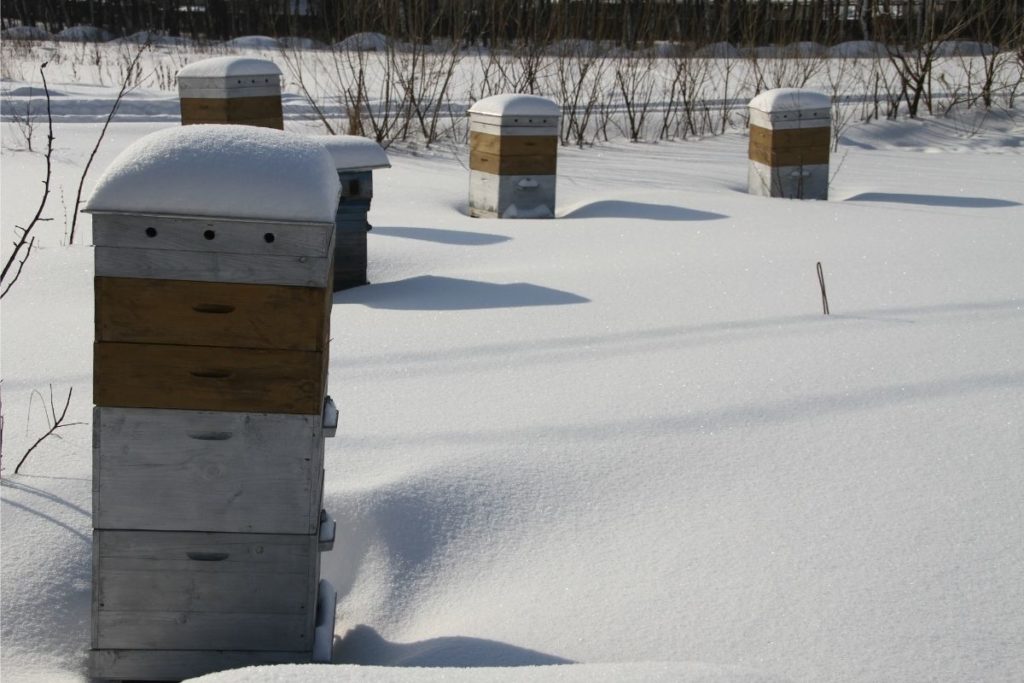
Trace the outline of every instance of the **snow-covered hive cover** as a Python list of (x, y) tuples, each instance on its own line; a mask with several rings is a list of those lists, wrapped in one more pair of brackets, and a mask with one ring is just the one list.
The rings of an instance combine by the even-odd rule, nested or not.
[(281, 75), (281, 71), (275, 63), (269, 60), (246, 57), (237, 57), (230, 56), (206, 59), (183, 67), (178, 74), (179, 78), (223, 78), (253, 76), (264, 76), (270, 74)]
[(118, 155), (99, 180), (85, 211), (219, 217), (241, 219), (333, 223), (341, 186), (331, 156), (314, 138), (251, 126), (223, 125), (195, 125), (165, 129), (142, 138)]
[(518, 94), (503, 94), (489, 97), (479, 100), (467, 111), (471, 114), (500, 117), (517, 116), (559, 116), (561, 112), (559, 105), (550, 99), (532, 95)]
[(830, 108), (831, 104), (830, 98), (825, 94), (811, 90), (795, 88), (780, 88), (763, 92), (752, 99), (749, 103), (750, 108), (765, 112), (799, 111)]
[(361, 136), (345, 135), (323, 136), (314, 138), (325, 147), (332, 157), (334, 165), (337, 170), (353, 171), (362, 171), (383, 168), (390, 168), (391, 164), (385, 150), (377, 143)]

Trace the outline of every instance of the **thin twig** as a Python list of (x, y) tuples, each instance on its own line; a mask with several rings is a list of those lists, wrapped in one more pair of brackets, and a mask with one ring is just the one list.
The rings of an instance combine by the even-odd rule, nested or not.
[(0, 273), (0, 282), (4, 281), (10, 269), (24, 248), (25, 252), (19, 263), (17, 270), (0, 295), (0, 299), (6, 294), (17, 280), (31, 252), (36, 237), (30, 235), (39, 222), (46, 222), (42, 217), (50, 191), (52, 173), (53, 125), (50, 106), (51, 102), (45, 75), (45, 68), (49, 62), (45, 62), (39, 67), (46, 99), (48, 127), (47, 138), (47, 147), (45, 155), (46, 170), (43, 182), (44, 186), (43, 194), (35, 214), (26, 228), (19, 228), (21, 233)]
[(53, 421), (49, 429), (27, 450), (18, 463), (14, 470), (14, 474), (18, 474), (21, 467), (25, 462), (31, 452), (41, 443), (59, 429), (66, 427), (85, 424), (80, 422), (69, 423), (65, 424), (63, 421), (69, 408), (73, 387), (69, 388), (69, 390), (65, 404), (59, 418), (55, 412), (55, 406), (53, 403), (53, 392), (52, 385), (50, 385), (50, 409), (53, 417)]
[(81, 197), (86, 177), (93, 161), (104, 138), (106, 131), (114, 117), (125, 94), (135, 87), (130, 85), (133, 74), (141, 56), (151, 45), (151, 39), (147, 39), (147, 41), (139, 46), (128, 68), (115, 101), (105, 121), (95, 145), (92, 150), (81, 174), (72, 211), (72, 221), (67, 244), (73, 244), (78, 217), (78, 211), (82, 202)]
[(821, 262), (817, 262), (816, 266), (822, 298), (823, 310), (823, 315), (829, 315), (830, 313), (822, 265)]

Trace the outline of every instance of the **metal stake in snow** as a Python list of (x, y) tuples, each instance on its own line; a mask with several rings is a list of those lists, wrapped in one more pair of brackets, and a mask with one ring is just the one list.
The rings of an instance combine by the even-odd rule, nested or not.
[(817, 262), (816, 267), (821, 292), (823, 308), (823, 314), (826, 315), (830, 314), (822, 266), (821, 262)]

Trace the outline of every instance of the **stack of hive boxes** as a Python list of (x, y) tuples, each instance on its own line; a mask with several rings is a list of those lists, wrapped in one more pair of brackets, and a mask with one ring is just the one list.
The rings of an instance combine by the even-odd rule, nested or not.
[(829, 97), (821, 93), (804, 89), (785, 88), (765, 91), (750, 101), (749, 158), (748, 186), (750, 195), (803, 199), (828, 199), (829, 157), (831, 137), (831, 103)]
[(337, 426), (337, 412), (326, 393), (330, 323), (334, 215), (339, 189), (330, 156), (316, 141), (280, 132), (237, 126), (190, 126), (153, 133), (130, 147), (105, 172), (86, 210), (92, 213), (95, 251), (93, 632), (92, 673), (97, 677), (157, 680), (180, 679), (222, 669), (262, 663), (329, 661), (335, 608), (333, 589), (320, 579), (320, 552), (333, 544), (334, 524), (322, 510), (324, 440)]
[(367, 233), (372, 227), (367, 220), (373, 193), (372, 170), (391, 167), (386, 153), (377, 143), (362, 137), (342, 135), (318, 138), (332, 155), (341, 187), (341, 192), (335, 218), (336, 234), (335, 238), (334, 291), (339, 291), (367, 283)]
[(236, 124), (283, 129), (283, 114), (279, 68), (272, 61), (242, 57), (220, 57), (200, 61), (184, 67), (178, 74), (178, 82), (182, 124)]
[(545, 218), (554, 216), (560, 107), (549, 99), (528, 95), (498, 95), (477, 101), (470, 109), (470, 175), (469, 208), (471, 215), (477, 217), (520, 218)]

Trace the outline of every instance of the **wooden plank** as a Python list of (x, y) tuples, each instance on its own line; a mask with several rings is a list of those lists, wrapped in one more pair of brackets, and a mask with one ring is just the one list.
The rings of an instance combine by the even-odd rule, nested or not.
[(323, 416), (113, 408), (101, 407), (94, 410), (93, 525), (96, 529), (176, 530), (294, 534), (316, 533), (319, 524), (323, 459)]
[(120, 680), (157, 680), (178, 681), (220, 671), (259, 665), (298, 663), (309, 663), (312, 659), (312, 652), (167, 650), (127, 650), (95, 649), (90, 652), (89, 673), (91, 677)]
[(260, 96), (258, 97), (230, 97), (225, 99), (184, 97), (180, 99), (182, 125), (211, 122), (256, 125), (283, 129), (283, 114), (281, 96)]
[(540, 125), (525, 125), (509, 123), (502, 125), (489, 121), (476, 120), (471, 116), (469, 127), (471, 132), (479, 132), (503, 136), (557, 136), (559, 132), (558, 118)]
[(325, 257), (330, 246), (332, 224), (328, 222), (318, 223), (236, 220), (220, 218), (116, 213), (93, 213), (93, 245), (99, 247), (117, 247), (281, 256)]
[(763, 128), (752, 124), (749, 128), (749, 135), (750, 145), (775, 150), (799, 148), (829, 148), (831, 143), (830, 128), (812, 128), (781, 130)]
[(773, 167), (792, 166), (802, 166), (826, 164), (829, 162), (829, 146), (815, 148), (807, 147), (782, 148), (778, 147), (771, 148), (750, 144), (748, 152), (748, 156), (750, 161), (768, 165)]
[(556, 156), (559, 142), (557, 136), (511, 136), (497, 135), (475, 131), (470, 131), (470, 150), (486, 154), (497, 155), (545, 155)]
[(248, 349), (98, 342), (94, 346), (94, 402), (100, 406), (320, 415), (326, 382), (326, 351), (314, 352), (262, 349)]
[(97, 341), (251, 348), (271, 348), (305, 351), (322, 351), (329, 329), (329, 308), (325, 318), (324, 297), (330, 297), (330, 289), (273, 285), (261, 285), (125, 278), (97, 277), (95, 281), (95, 337)]
[(326, 287), (331, 258), (324, 257), (288, 256), (274, 256), (170, 250), (103, 247), (94, 248), (95, 272), (96, 276), (145, 278), (213, 282), (231, 282), (243, 284), (273, 284), (309, 287)]
[(97, 619), (95, 649), (203, 649), (303, 651), (311, 650), (316, 616), (316, 591), (320, 573), (317, 535), (226, 534), (135, 531), (96, 531), (93, 536), (99, 563), (93, 582)]
[(548, 154), (507, 156), (490, 154), (474, 150), (470, 155), (470, 170), (501, 175), (555, 175), (557, 168), (557, 156)]

